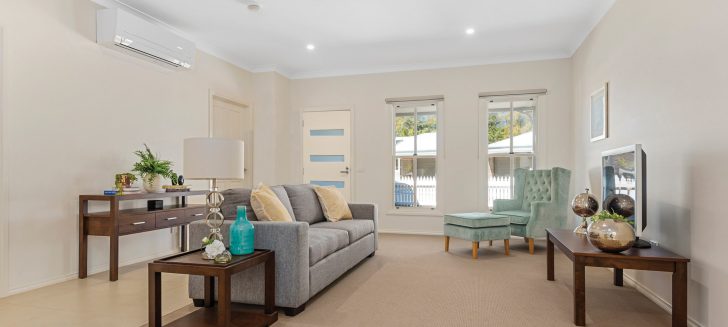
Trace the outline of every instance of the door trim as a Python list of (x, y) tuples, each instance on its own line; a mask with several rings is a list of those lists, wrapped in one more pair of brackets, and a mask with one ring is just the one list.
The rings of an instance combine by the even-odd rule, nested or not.
[(5, 139), (4, 134), (5, 130), (4, 126), (5, 122), (4, 117), (4, 83), (3, 85), (4, 77), (3, 64), (4, 58), (3, 35), (3, 30), (0, 26), (0, 298), (7, 296), (9, 291), (9, 243), (8, 239), (9, 233), (9, 224), (8, 189), (5, 171), (4, 158), (6, 158), (4, 142)]
[[(214, 100), (217, 99), (239, 106), (246, 108), (251, 110), (251, 115), (253, 122), (254, 129), (251, 142), (253, 143), (253, 158), (255, 156), (255, 135), (256, 131), (255, 126), (255, 108), (247, 102), (233, 95), (210, 88), (208, 91), (208, 137), (213, 137), (213, 120)], [(256, 185), (255, 168), (255, 159), (251, 160), (252, 175), (251, 173), (252, 181), (251, 185)], [(212, 180), (209, 183), (209, 188), (212, 189)]]
[(349, 162), (350, 172), (350, 202), (356, 202), (357, 197), (356, 184), (357, 177), (355, 148), (356, 140), (356, 136), (354, 123), (356, 112), (354, 105), (337, 105), (335, 106), (314, 106), (304, 107), (300, 110), (298, 122), (299, 134), (299, 145), (300, 153), (299, 158), (300, 168), (296, 175), (299, 176), (295, 179), (300, 183), (303, 183), (303, 168), (304, 164), (303, 151), (303, 117), (304, 113), (315, 112), (340, 111), (349, 111), (350, 146), (349, 153), (350, 158)]

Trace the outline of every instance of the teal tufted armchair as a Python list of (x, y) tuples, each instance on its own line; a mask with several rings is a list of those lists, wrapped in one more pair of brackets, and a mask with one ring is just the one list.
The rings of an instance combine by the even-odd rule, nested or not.
[(547, 170), (535, 170), (515, 169), (515, 184), (514, 199), (504, 200), (506, 199), (494, 200), (493, 209), (494, 214), (509, 216), (511, 220), (511, 234), (527, 238), (530, 253), (534, 254), (534, 238), (546, 236), (545, 228), (564, 228), (567, 222), (568, 198), (571, 172), (563, 168), (557, 167)]

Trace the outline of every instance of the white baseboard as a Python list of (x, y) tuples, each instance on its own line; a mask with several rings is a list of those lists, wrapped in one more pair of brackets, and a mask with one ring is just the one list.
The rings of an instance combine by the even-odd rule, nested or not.
[[(627, 285), (631, 286), (644, 295), (663, 309), (672, 315), (672, 307), (671, 303), (664, 299), (647, 287), (625, 273), (623, 276), (625, 281)], [(688, 326), (695, 327), (704, 327), (704, 326), (688, 315)]]
[[(78, 278), (78, 272), (73, 273), (49, 279), (39, 282), (11, 289), (3, 296), (9, 296), (34, 290), (40, 288), (71, 280)], [(125, 266), (148, 261), (158, 258), (167, 256), (178, 253), (179, 249), (170, 249), (170, 250), (142, 257), (133, 258), (119, 263), (119, 267)], [(104, 264), (91, 267), (88, 272), (88, 275), (91, 275), (109, 270), (109, 264)]]
[(413, 235), (434, 236), (443, 236), (443, 232), (433, 232), (421, 231), (399, 230), (395, 230), (389, 229), (391, 230), (379, 230), (378, 233), (383, 234), (394, 234)]

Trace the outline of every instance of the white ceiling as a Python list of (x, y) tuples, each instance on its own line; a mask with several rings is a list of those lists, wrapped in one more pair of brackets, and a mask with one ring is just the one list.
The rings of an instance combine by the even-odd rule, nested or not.
[[(238, 0), (118, 0), (167, 24), (196, 41), (199, 48), (254, 72), (274, 70), (292, 78), (300, 78), (448, 67), (570, 57), (586, 36), (613, 4), (614, 0), (372, 0), (258, 0), (262, 7), (259, 12), (251, 12)], [(305, 49), (309, 42), (317, 47), (313, 52)], [(474, 35), (466, 35), (465, 30), (472, 27), (476, 31)]]

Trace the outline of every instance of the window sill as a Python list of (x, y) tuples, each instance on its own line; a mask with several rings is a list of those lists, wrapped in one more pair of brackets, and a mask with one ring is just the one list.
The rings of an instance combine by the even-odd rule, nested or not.
[(436, 209), (431, 209), (423, 208), (413, 209), (407, 208), (409, 209), (392, 209), (386, 212), (387, 215), (398, 216), (425, 216), (442, 217), (444, 214)]

